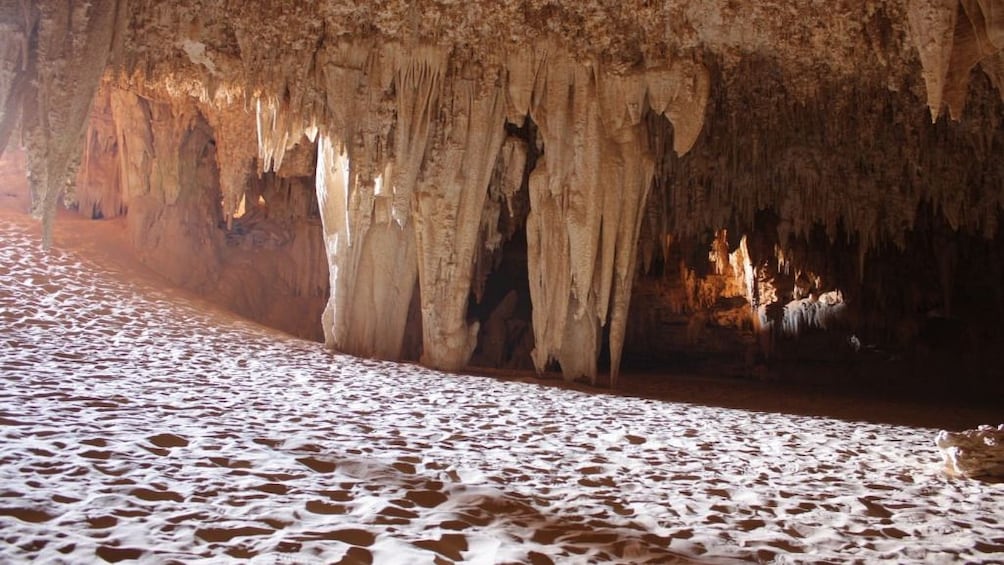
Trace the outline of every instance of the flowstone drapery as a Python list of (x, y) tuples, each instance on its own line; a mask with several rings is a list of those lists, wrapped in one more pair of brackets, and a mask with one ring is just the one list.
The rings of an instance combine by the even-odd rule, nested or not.
[[(654, 167), (644, 117), (650, 112), (668, 117), (677, 127), (675, 150), (685, 153), (699, 134), (708, 93), (708, 72), (698, 64), (682, 59), (661, 68), (620, 76), (576, 60), (555, 46), (541, 44), (527, 54), (490, 67), (470, 67), (431, 48), (408, 54), (397, 46), (339, 49), (326, 57), (323, 70), (337, 96), (329, 96), (330, 124), (321, 124), (318, 189), (328, 242), (332, 294), (324, 322), (330, 346), (353, 353), (398, 359), (411, 298), (412, 268), (417, 268), (422, 332), (422, 363), (451, 371), (465, 366), (477, 344), (478, 324), (466, 319), (477, 255), (492, 244), (480, 240), (486, 229), (483, 216), (490, 183), (506, 138), (505, 122), (522, 124), (529, 116), (540, 128), (543, 156), (529, 178), (530, 214), (527, 220), (528, 257), (536, 343), (534, 362), (540, 372), (556, 359), (566, 377), (595, 379), (603, 329), (609, 323), (612, 379), (616, 380), (636, 259), (635, 247)], [(262, 156), (278, 155), (298, 132), (261, 132)], [(278, 120), (270, 117), (258, 123), (275, 124)], [(295, 117), (287, 123), (308, 123)]]

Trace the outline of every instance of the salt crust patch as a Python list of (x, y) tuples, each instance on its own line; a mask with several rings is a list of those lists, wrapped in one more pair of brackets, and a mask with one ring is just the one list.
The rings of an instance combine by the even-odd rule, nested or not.
[(24, 224), (0, 217), (0, 561), (74, 563), (136, 559), (145, 562), (216, 562), (245, 558), (254, 563), (469, 563), (822, 562), (978, 562), (1004, 559), (1004, 486), (948, 479), (941, 473), (933, 430), (602, 395), (517, 381), (443, 374), (410, 365), (353, 359), (214, 312), (58, 249), (44, 254)]

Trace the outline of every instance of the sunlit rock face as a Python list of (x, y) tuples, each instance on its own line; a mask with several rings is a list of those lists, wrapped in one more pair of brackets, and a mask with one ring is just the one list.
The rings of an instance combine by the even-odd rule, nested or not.
[(261, 321), (323, 339), (334, 349), (368, 357), (415, 360), (454, 371), (470, 364), (561, 372), (567, 378), (614, 385), (621, 365), (660, 366), (691, 358), (745, 376), (784, 377), (788, 361), (825, 361), (857, 375), (883, 374), (893, 380), (968, 359), (970, 384), (1000, 389), (992, 350), (1004, 340), (996, 321), (1004, 310), (999, 219), (1004, 193), (1001, 85), (1004, 5), (993, 1), (923, 0), (775, 5), (707, 0), (614, 5), (598, 2), (250, 2), (97, 0), (71, 4), (0, 2), (0, 146), (24, 146), (35, 213), (48, 218), (64, 193), (71, 206), (90, 217), (125, 217), (134, 246), (163, 274)]

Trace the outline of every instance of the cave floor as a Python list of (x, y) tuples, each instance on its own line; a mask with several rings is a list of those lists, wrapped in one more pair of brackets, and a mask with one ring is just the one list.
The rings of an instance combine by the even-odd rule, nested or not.
[(932, 429), (982, 419), (986, 414), (961, 408), (944, 411), (822, 395), (765, 393), (756, 385), (729, 386), (688, 378), (649, 388), (651, 377), (625, 381), (632, 397), (514, 379), (448, 375), (410, 365), (353, 359), (229, 316), (163, 287), (119, 261), (93, 262), (94, 243), (75, 250), (68, 242), (80, 233), (74, 226), (59, 228), (55, 250), (41, 252), (35, 227), (16, 215), (1, 214), (0, 263), (0, 561), (86, 562), (135, 558), (151, 562), (190, 562), (248, 558), (267, 563), (626, 562), (975, 562), (1000, 559), (1004, 549), (1004, 485), (944, 477)]

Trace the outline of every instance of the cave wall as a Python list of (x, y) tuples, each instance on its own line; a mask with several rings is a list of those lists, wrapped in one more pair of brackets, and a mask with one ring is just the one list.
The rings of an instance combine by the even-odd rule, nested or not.
[[(929, 358), (935, 348), (990, 364), (998, 339), (1000, 258), (996, 250), (1004, 186), (1000, 136), (1003, 6), (991, 0), (839, 1), (780, 9), (725, 1), (645, 3), (624, 7), (595, 2), (420, 3), (407, 7), (383, 3), (129, 2), (106, 0), (70, 8), (61, 2), (0, 3), (4, 39), (0, 41), (0, 148), (13, 136), (25, 147), (36, 212), (46, 215), (70, 178), (79, 179), (69, 198), (82, 213), (109, 218), (125, 215), (137, 247), (171, 279), (206, 293), (228, 288), (221, 300), (255, 318), (318, 316), (328, 346), (343, 351), (455, 370), (472, 363), (561, 371), (566, 378), (614, 385), (624, 356), (657, 368), (696, 359), (745, 376), (784, 377), (788, 364), (825, 362), (859, 374), (862, 359), (891, 376), (937, 363), (894, 364), (891, 360)], [(961, 335), (955, 348), (925, 345), (945, 327)], [(271, 284), (299, 307), (265, 297)], [(973, 381), (997, 387), (990, 369)]]
[(31, 208), (31, 196), (25, 172), (27, 168), (25, 151), (18, 147), (9, 147), (0, 157), (0, 209), (10, 210), (23, 213), (29, 212)]
[[(140, 260), (175, 284), (193, 291), (241, 315), (302, 337), (319, 340), (323, 336), (319, 318), (327, 293), (323, 238), (314, 192), (314, 147), (297, 148), (278, 173), (255, 174), (254, 114), (241, 105), (223, 100), (213, 103), (141, 90), (127, 90), (107, 82), (98, 92), (89, 118), (83, 159), (73, 190), (65, 194), (66, 206), (93, 220), (120, 218)], [(241, 199), (229, 205), (222, 196), (227, 182), (238, 183)], [(221, 150), (220, 139), (252, 138), (242, 153), (235, 151), (235, 140)], [(228, 130), (243, 125), (243, 132)]]

